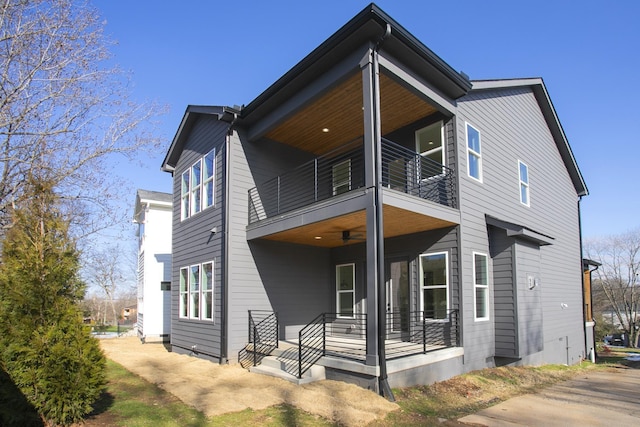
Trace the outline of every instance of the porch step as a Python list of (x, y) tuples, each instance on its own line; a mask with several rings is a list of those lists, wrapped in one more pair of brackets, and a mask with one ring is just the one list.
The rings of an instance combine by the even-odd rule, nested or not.
[(293, 348), (284, 349), (280, 348), (273, 350), (272, 355), (264, 358), (259, 366), (251, 366), (249, 369), (250, 372), (281, 378), (298, 385), (326, 379), (324, 366), (316, 365), (312, 366), (308, 371), (304, 373), (302, 378), (297, 378), (298, 366), (298, 354), (297, 349)]

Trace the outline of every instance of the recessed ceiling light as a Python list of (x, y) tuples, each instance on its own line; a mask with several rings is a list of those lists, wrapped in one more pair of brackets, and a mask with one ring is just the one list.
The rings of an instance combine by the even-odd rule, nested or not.
[(315, 236), (314, 239), (316, 240), (320, 240), (323, 238), (320, 236)]
[(322, 131), (323, 133), (327, 133), (329, 132), (329, 128), (323, 128)]

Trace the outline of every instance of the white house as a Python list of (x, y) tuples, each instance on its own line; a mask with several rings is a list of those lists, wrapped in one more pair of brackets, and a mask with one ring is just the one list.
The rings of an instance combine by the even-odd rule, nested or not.
[(142, 190), (138, 190), (135, 204), (134, 221), (138, 226), (137, 235), (138, 239), (137, 294), (138, 311), (137, 324), (139, 337), (142, 341), (155, 340), (169, 341), (171, 322), (170, 317), (171, 295), (171, 252), (172, 238), (171, 234), (172, 226), (172, 194)]

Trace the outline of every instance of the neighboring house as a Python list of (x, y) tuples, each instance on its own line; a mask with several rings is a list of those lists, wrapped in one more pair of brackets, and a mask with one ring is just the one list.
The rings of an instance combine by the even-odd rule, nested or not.
[(130, 322), (136, 321), (137, 323), (137, 305), (135, 306), (129, 306), (122, 308), (121, 313), (121, 318), (125, 323)]
[(579, 200), (588, 192), (541, 78), (472, 81), (452, 68), (376, 6), (371, 4), (245, 107), (188, 106), (162, 166), (173, 175), (172, 351), (207, 357), (222, 363), (249, 360), (258, 362), (279, 340), (293, 342), (294, 361), (283, 368), (298, 377), (312, 364), (324, 365), (326, 378), (343, 379), (384, 393), (389, 387), (433, 382), (475, 369), (506, 364), (576, 363), (586, 357), (582, 296)]
[(142, 341), (169, 341), (171, 322), (171, 260), (172, 194), (142, 190), (138, 190), (135, 203), (134, 222), (138, 224), (137, 236), (138, 240), (138, 254), (137, 281), (138, 293), (137, 320), (138, 334)]

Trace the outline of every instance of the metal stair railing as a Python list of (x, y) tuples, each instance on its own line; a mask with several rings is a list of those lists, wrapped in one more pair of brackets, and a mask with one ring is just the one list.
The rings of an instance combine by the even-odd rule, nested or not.
[(278, 328), (278, 316), (276, 312), (261, 310), (249, 310), (248, 315), (248, 344), (238, 353), (238, 362), (245, 368), (251, 366), (256, 366), (277, 347), (279, 343)]

